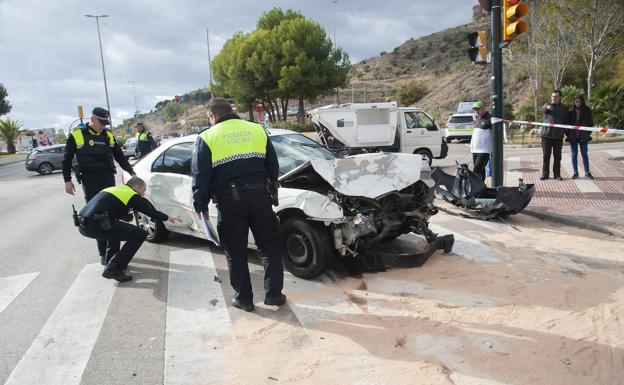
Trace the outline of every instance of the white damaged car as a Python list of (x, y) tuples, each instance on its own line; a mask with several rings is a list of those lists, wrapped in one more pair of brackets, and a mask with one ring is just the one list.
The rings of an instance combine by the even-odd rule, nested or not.
[[(437, 212), (433, 204), (433, 191), (420, 179), (421, 161), (418, 155), (395, 153), (379, 153), (358, 155), (338, 159), (328, 150), (304, 135), (289, 130), (271, 129), (269, 135), (279, 159), (280, 169), (279, 205), (273, 208), (281, 222), (285, 265), (290, 272), (301, 278), (312, 278), (324, 272), (335, 256), (360, 258), (369, 269), (383, 269), (393, 266), (418, 266), (437, 249), (451, 250), (453, 242), (452, 236), (438, 237), (428, 229), (428, 218)], [(146, 196), (158, 210), (182, 217), (179, 223), (156, 222), (140, 213), (136, 222), (148, 232), (148, 241), (160, 242), (165, 240), (170, 231), (206, 239), (202, 224), (195, 214), (192, 202), (192, 179), (190, 167), (196, 134), (166, 142), (134, 165), (135, 173), (146, 181), (148, 187)], [(427, 251), (415, 253), (372, 253), (386, 241), (410, 232), (423, 235), (428, 244)], [(217, 228), (217, 208), (210, 202), (209, 219), (213, 229)], [(249, 247), (255, 248), (253, 235), (249, 232)], [(130, 176), (124, 172), (125, 181)]]

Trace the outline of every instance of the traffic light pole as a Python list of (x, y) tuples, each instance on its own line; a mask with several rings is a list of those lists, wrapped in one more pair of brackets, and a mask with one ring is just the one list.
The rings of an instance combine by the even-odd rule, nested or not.
[(492, 151), (490, 161), (490, 167), (492, 174), (492, 187), (498, 187), (503, 185), (503, 80), (502, 58), (501, 39), (501, 19), (502, 0), (492, 0), (491, 25), (491, 37), (492, 93), (492, 116), (499, 119), (493, 119), (492, 128)]

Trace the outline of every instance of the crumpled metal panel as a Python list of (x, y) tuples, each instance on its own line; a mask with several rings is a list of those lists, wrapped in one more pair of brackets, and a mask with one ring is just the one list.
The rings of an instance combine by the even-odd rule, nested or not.
[(420, 180), (422, 163), (421, 156), (417, 154), (393, 153), (374, 153), (370, 154), (361, 154), (333, 160), (315, 159), (310, 161), (311, 165), (318, 174), (329, 183), (340, 193), (344, 195), (375, 199), (391, 191), (399, 191)]
[(312, 191), (286, 188), (279, 188), (279, 205), (275, 210), (278, 212), (287, 208), (297, 208), (301, 210), (310, 218), (318, 220), (324, 220), (330, 222), (342, 222), (344, 216), (342, 208), (337, 203), (333, 202), (326, 196)]

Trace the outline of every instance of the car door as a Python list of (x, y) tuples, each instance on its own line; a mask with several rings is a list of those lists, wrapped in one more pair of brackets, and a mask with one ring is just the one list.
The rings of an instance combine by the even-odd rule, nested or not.
[(152, 172), (146, 181), (148, 189), (147, 196), (158, 210), (162, 211), (169, 215), (179, 215), (182, 222), (166, 223), (167, 228), (173, 231), (194, 235), (203, 231), (198, 225), (193, 206), (192, 195), (192, 180), (190, 168), (194, 142), (184, 142), (173, 145), (162, 153), (152, 164)]
[(424, 111), (413, 110), (411, 111), (404, 111), (403, 116), (403, 121), (405, 129), (405, 141), (403, 145), (404, 149), (412, 151), (418, 148), (429, 148), (434, 156), (439, 155), (441, 140), (441, 134), (438, 128), (433, 121)]

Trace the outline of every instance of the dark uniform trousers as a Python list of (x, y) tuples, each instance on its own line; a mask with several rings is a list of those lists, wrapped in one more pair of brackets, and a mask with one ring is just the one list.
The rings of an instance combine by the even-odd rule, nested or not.
[(236, 298), (245, 302), (250, 302), (253, 296), (248, 265), (248, 233), (251, 228), (264, 268), (264, 287), (267, 297), (280, 297), (283, 286), (282, 246), (281, 242), (279, 221), (272, 209), (271, 198), (264, 188), (245, 189), (242, 185), (239, 189), (240, 198), (235, 201), (231, 190), (217, 195), (217, 203), (219, 211), (219, 219), (218, 230), (220, 239), (225, 251), (229, 269), (230, 282), (236, 293)]
[(553, 176), (556, 178), (561, 176), (560, 170), (561, 166), (562, 151), (563, 139), (558, 139), (541, 137), (542, 144), (543, 156), (542, 176), (548, 178), (549, 174), (551, 153), (551, 151), (554, 158), (553, 165)]
[(477, 174), (481, 177), (482, 181), (485, 181), (486, 175), (486, 167), (490, 157), (490, 153), (473, 153), (473, 162), (474, 166), (472, 171)]
[[(115, 185), (115, 175), (109, 171), (107, 172), (95, 172), (81, 173), (83, 192), (84, 190), (85, 202), (87, 203), (99, 192), (105, 188), (111, 187)], [(114, 250), (110, 250), (105, 239), (96, 239), (98, 250), (100, 256), (106, 256), (106, 261), (110, 260), (114, 254)], [(116, 249), (120, 249), (118, 245)]]
[[(146, 239), (147, 234), (144, 230), (137, 227), (114, 219), (110, 220), (111, 229), (107, 230), (103, 230), (100, 225), (96, 223), (90, 218), (85, 218), (84, 227), (79, 228), (80, 233), (84, 236), (108, 243), (108, 251), (111, 255), (108, 266), (126, 267)], [(124, 245), (120, 248), (120, 241), (126, 241)]]

